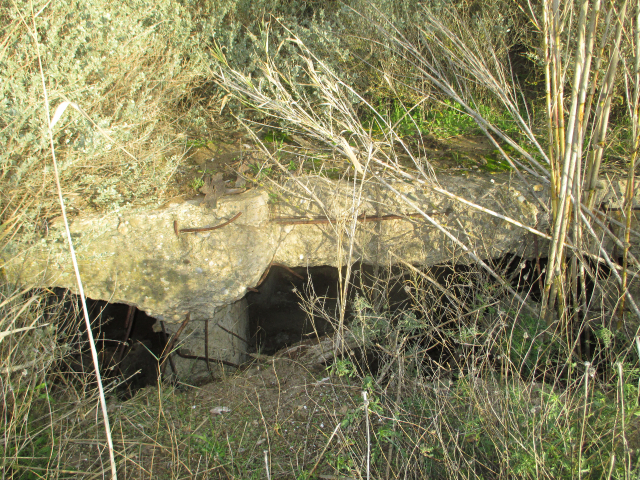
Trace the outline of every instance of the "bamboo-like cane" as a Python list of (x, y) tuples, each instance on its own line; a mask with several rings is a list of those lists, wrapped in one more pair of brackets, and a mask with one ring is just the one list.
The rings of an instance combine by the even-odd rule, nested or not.
[[(593, 146), (587, 161), (586, 191), (588, 195), (586, 203), (587, 207), (592, 209), (595, 202), (595, 192), (604, 149), (606, 134), (608, 127), (609, 114), (612, 100), (619, 56), (620, 44), (624, 27), (624, 19), (626, 14), (627, 0), (625, 0), (616, 19), (616, 29), (614, 45), (611, 48), (611, 58), (599, 97), (594, 122), (596, 126), (592, 142)], [(613, 2), (610, 2), (609, 8), (613, 11)]]
[(632, 106), (631, 118), (632, 122), (632, 153), (627, 178), (627, 184), (625, 194), (625, 210), (626, 222), (624, 236), (623, 265), (621, 290), (622, 294), (620, 300), (618, 315), (617, 329), (621, 330), (624, 319), (625, 297), (624, 293), (627, 289), (628, 275), (628, 267), (630, 243), (631, 221), (631, 214), (635, 185), (635, 168), (640, 140), (639, 116), (640, 98), (640, 1), (637, 1), (636, 6), (634, 30), (635, 56), (633, 78), (633, 88), (634, 86), (633, 98), (630, 102)]
[[(559, 312), (564, 312), (562, 289), (562, 266), (564, 239), (564, 234), (568, 220), (568, 187), (575, 171), (575, 165), (572, 161), (571, 149), (564, 144), (564, 128), (562, 98), (560, 94), (562, 84), (556, 63), (560, 61), (559, 53), (560, 45), (560, 12), (558, 2), (554, 0), (552, 8), (552, 26), (554, 53), (552, 68), (554, 72), (554, 82), (553, 86), (556, 97), (553, 119), (557, 122), (554, 138), (556, 145), (556, 167), (552, 164), (552, 184), (557, 195), (553, 210), (553, 227), (552, 240), (550, 244), (549, 261), (542, 300), (541, 317), (550, 319), (550, 313), (554, 306), (556, 293), (560, 301)], [(576, 52), (574, 79), (568, 128), (568, 137), (573, 139), (575, 125), (578, 91), (584, 63), (584, 38), (586, 13), (588, 4), (587, 0), (582, 0), (578, 25), (578, 48)], [(560, 158), (564, 161), (560, 170)]]

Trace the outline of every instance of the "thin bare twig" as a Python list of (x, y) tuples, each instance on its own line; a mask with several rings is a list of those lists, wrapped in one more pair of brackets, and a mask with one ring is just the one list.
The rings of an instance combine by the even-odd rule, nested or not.
[(66, 235), (78, 289), (78, 293), (81, 301), (96, 378), (108, 447), (112, 479), (117, 480), (117, 473), (111, 429), (108, 414), (106, 400), (99, 365), (99, 361), (91, 326), (82, 282), (65, 207), (55, 149), (53, 131), (55, 124), (64, 112), (68, 104), (62, 103), (56, 110), (53, 119), (50, 114), (50, 107), (46, 82), (40, 51), (40, 44), (37, 33), (36, 18), (32, 10), (33, 30), (28, 29), (33, 39), (37, 53), (39, 70), (43, 91), (48, 134), (54, 170), (55, 179), (58, 198), (66, 231)]

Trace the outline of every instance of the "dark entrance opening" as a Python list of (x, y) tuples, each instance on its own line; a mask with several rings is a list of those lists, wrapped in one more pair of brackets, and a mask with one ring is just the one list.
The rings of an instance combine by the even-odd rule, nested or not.
[[(352, 266), (345, 317), (345, 327), (354, 331), (363, 331), (359, 324), (366, 315), (368, 333), (375, 336), (366, 348), (356, 348), (353, 359), (372, 372), (390, 361), (388, 351), (377, 346), (393, 342), (395, 338), (406, 339), (402, 345), (406, 355), (411, 351), (418, 368), (427, 371), (436, 370), (442, 366), (457, 364), (459, 356), (469, 353), (461, 334), (474, 328), (481, 328), (498, 314), (496, 305), (501, 301), (508, 303), (509, 297), (488, 274), (474, 266), (445, 264), (428, 267), (403, 268), (399, 267), (386, 268), (357, 263)], [(250, 351), (270, 355), (301, 341), (333, 334), (338, 320), (339, 272), (335, 267), (288, 268), (274, 265), (256, 292), (248, 293), (250, 328)], [(544, 263), (513, 256), (489, 261), (495, 270), (506, 277), (513, 288), (528, 296), (537, 295), (539, 265)], [(323, 308), (311, 308), (311, 303)], [(484, 314), (484, 320), (478, 320)]]
[(315, 298), (324, 303), (324, 309), (330, 313), (335, 311), (338, 294), (338, 272), (336, 268), (328, 266), (312, 267), (308, 269), (299, 267), (291, 269), (273, 265), (264, 281), (260, 284), (258, 292), (249, 292), (246, 297), (249, 305), (250, 331), (250, 351), (270, 355), (285, 347), (310, 338), (320, 337), (334, 332), (330, 318), (309, 314), (310, 309), (304, 309), (303, 299)]
[[(139, 389), (156, 383), (158, 378), (158, 361), (161, 357), (167, 341), (162, 332), (155, 332), (153, 326), (157, 320), (132, 306), (87, 298), (87, 306), (103, 379), (110, 379), (120, 383), (115, 392), (124, 397), (132, 395)], [(92, 374), (94, 369), (79, 297), (62, 289), (57, 289), (49, 300), (48, 315), (58, 323), (62, 338), (75, 350), (67, 361), (70, 374)]]

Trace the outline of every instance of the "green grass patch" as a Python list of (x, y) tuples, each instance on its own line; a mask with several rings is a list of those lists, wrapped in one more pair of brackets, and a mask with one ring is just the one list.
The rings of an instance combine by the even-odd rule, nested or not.
[[(447, 99), (437, 104), (431, 103), (427, 105), (409, 109), (397, 100), (379, 103), (375, 114), (371, 113), (364, 115), (363, 124), (375, 134), (383, 134), (389, 130), (389, 126), (393, 127), (397, 135), (401, 137), (419, 134), (426, 135), (430, 134), (438, 138), (446, 138), (464, 135), (478, 135), (483, 133), (472, 117), (468, 115), (460, 103)], [(471, 108), (475, 109), (484, 118), (508, 134), (517, 134), (518, 130), (512, 119), (487, 106), (471, 104)]]

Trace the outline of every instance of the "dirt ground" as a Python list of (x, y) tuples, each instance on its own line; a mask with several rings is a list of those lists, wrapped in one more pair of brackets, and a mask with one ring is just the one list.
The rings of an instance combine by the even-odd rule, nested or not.
[[(353, 465), (353, 450), (362, 451), (363, 439), (358, 439), (364, 417), (362, 387), (347, 376), (332, 375), (328, 370), (311, 371), (295, 360), (263, 356), (248, 363), (241, 370), (202, 386), (170, 385), (150, 386), (142, 389), (131, 399), (124, 401), (111, 397), (108, 401), (119, 473), (119, 478), (137, 479), (202, 478), (240, 479), (267, 478), (266, 469), (272, 479), (333, 478), (354, 478), (352, 474), (363, 466)], [(96, 409), (88, 416), (88, 440), (70, 445), (66, 471), (88, 474), (72, 478), (96, 478), (90, 473), (108, 469), (108, 458), (103, 447), (104, 431), (95, 427)]]

